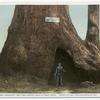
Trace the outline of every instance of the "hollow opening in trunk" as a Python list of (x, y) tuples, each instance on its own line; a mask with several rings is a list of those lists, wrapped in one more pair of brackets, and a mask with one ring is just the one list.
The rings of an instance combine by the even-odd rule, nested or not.
[(56, 84), (56, 81), (54, 76), (56, 69), (58, 65), (58, 63), (61, 63), (65, 71), (66, 72), (63, 72), (62, 76), (62, 80), (64, 85), (71, 83), (75, 83), (77, 79), (77, 77), (75, 75), (75, 69), (74, 71), (75, 68), (73, 60), (70, 56), (64, 49), (58, 48), (56, 51), (54, 65), (52, 69), (52, 70), (51, 74), (52, 73), (51, 77), (53, 85), (54, 84)]

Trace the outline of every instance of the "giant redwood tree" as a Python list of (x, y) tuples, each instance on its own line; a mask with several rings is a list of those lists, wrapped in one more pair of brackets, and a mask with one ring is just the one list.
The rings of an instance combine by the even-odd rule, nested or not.
[(65, 5), (22, 5), (16, 5), (14, 15), (10, 26), (8, 30), (8, 36), (0, 56), (0, 72), (6, 74), (10, 74), (13, 72), (18, 72), (20, 71), (31, 74), (31, 75), (39, 77), (43, 79), (51, 81), (53, 78), (53, 74), (58, 62), (62, 62), (63, 65), (66, 71), (66, 73), (64, 73), (64, 80), (69, 80), (73, 81), (75, 80), (79, 81), (90, 80), (97, 81), (99, 79), (100, 73), (100, 60), (99, 39), (99, 6), (97, 5), (89, 5), (88, 8), (88, 29), (86, 39), (83, 41), (78, 35), (72, 23), (69, 13), (69, 6)]

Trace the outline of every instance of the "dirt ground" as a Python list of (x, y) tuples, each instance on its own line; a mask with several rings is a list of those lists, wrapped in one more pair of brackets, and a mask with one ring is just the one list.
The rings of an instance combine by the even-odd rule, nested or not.
[(11, 76), (6, 77), (0, 76), (0, 93), (64, 93), (62, 92), (69, 93), (99, 93), (100, 91), (100, 84), (98, 84), (92, 87), (88, 87), (86, 88), (74, 86), (75, 87), (66, 86), (58, 87), (49, 85), (48, 86), (46, 82), (42, 80), (35, 77), (34, 79), (32, 76), (27, 75), (23, 75), (18, 73), (18, 74)]

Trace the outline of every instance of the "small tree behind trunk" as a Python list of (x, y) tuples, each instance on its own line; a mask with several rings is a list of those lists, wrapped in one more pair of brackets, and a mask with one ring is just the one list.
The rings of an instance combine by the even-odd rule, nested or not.
[(88, 29), (86, 39), (86, 41), (90, 42), (96, 45), (99, 45), (99, 5), (89, 5), (88, 10)]

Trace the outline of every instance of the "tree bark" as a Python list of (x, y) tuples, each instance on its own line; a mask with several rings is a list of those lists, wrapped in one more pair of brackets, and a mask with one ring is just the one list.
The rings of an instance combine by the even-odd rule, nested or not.
[(88, 10), (88, 29), (86, 39), (86, 41), (90, 42), (96, 45), (99, 45), (99, 5), (89, 5)]
[[(90, 80), (88, 79), (94, 80), (94, 77), (98, 78), (100, 69), (100, 52), (96, 45), (98, 43), (98, 14), (96, 15), (95, 20), (89, 15), (89, 22), (88, 27), (91, 31), (96, 32), (97, 35), (94, 38), (91, 42), (91, 38), (87, 38), (92, 36), (90, 36), (90, 31), (88, 31), (86, 41), (88, 42), (84, 43), (78, 35), (72, 23), (69, 13), (69, 7), (64, 5), (33, 5), (24, 5), (26, 6), (19, 5), (21, 6), (16, 6), (14, 16), (11, 24), (8, 31), (8, 36), (2, 52), (0, 58), (0, 71), (4, 73), (9, 73), (15, 71), (22, 71), (26, 73), (32, 74), (34, 76), (40, 77), (48, 81), (48, 79), (52, 79), (54, 71), (54, 67), (58, 62), (62, 62), (63, 65), (67, 72), (64, 74), (65, 80), (70, 74), (70, 76), (74, 77), (75, 75), (75, 79), (86, 80)], [(59, 19), (59, 21), (55, 23), (55, 20), (51, 20), (51, 22), (44, 20), (47, 18), (46, 17)], [(96, 31), (90, 29), (95, 26), (95, 29)], [(93, 6), (88, 6), (93, 8), (93, 9), (97, 8)], [(93, 21), (93, 25), (89, 23)], [(92, 14), (90, 11), (89, 12), (89, 14)], [(69, 75), (67, 74), (68, 71)], [(94, 16), (95, 12), (93, 15)]]

